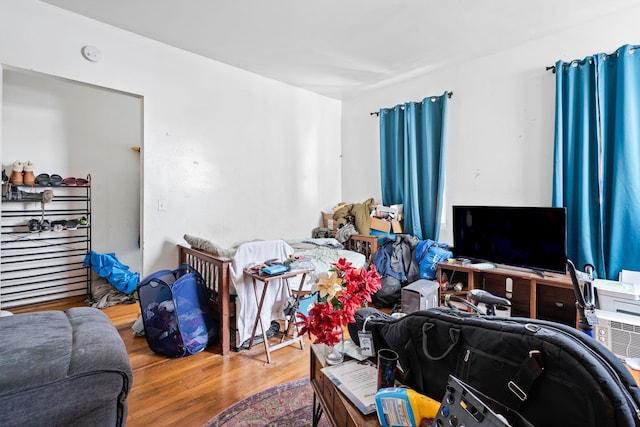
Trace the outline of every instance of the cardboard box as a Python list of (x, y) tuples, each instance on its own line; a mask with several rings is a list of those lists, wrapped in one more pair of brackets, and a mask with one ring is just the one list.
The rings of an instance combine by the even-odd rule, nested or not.
[(370, 217), (370, 228), (376, 230), (384, 232), (389, 232), (391, 229), (391, 222), (384, 219), (380, 219), (375, 217)]
[(337, 223), (338, 222), (333, 219), (333, 213), (322, 213), (323, 219), (323, 227), (329, 229), (333, 231), (337, 231)]
[(387, 233), (391, 232), (396, 233), (402, 233), (403, 231), (402, 223), (398, 220), (394, 219), (395, 220), (390, 220), (382, 219), (375, 217), (370, 217), (370, 228), (374, 230), (381, 231)]

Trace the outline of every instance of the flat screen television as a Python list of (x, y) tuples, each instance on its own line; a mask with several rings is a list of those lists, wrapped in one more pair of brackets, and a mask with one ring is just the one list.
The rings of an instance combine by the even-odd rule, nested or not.
[(453, 251), (455, 256), (479, 261), (531, 269), (538, 272), (566, 272), (567, 247), (566, 240), (566, 208), (546, 207), (511, 207), (489, 206), (453, 206)]

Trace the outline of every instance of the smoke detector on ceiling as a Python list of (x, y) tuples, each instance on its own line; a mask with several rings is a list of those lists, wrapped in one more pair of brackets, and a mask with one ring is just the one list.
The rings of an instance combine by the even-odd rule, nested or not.
[(92, 62), (97, 62), (101, 59), (102, 55), (100, 50), (96, 47), (95, 46), (85, 45), (87, 46), (83, 46), (81, 52), (84, 58)]

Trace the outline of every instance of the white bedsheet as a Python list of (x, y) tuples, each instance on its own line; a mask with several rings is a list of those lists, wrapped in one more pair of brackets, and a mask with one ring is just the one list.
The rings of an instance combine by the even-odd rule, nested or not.
[[(240, 345), (250, 338), (258, 307), (251, 278), (244, 275), (244, 268), (251, 264), (258, 264), (273, 259), (283, 261), (294, 255), (299, 258), (290, 268), (310, 268), (315, 270), (307, 275), (302, 290), (308, 292), (316, 281), (320, 273), (326, 272), (341, 258), (345, 258), (357, 268), (366, 267), (366, 257), (362, 254), (345, 249), (336, 239), (304, 239), (287, 241), (281, 240), (259, 241), (246, 242), (239, 245), (232, 259), (230, 267), (230, 293), (236, 295), (236, 317), (238, 332), (236, 336), (236, 347)], [(261, 317), (266, 328), (270, 325), (271, 321), (284, 319), (284, 309), (286, 305), (288, 293), (283, 280), (275, 280), (270, 282), (264, 303)], [(288, 279), (290, 289), (297, 291), (300, 286), (301, 275)], [(262, 282), (258, 282), (258, 292), (262, 292)], [(262, 331), (259, 324), (255, 334), (260, 335)]]
[[(304, 268), (314, 268), (313, 272), (308, 274), (303, 287), (302, 291), (309, 291), (314, 283), (317, 282), (318, 277), (321, 273), (329, 271), (333, 264), (337, 263), (340, 258), (344, 258), (351, 262), (357, 269), (366, 266), (366, 257), (360, 253), (344, 249), (339, 249), (321, 246), (313, 247), (299, 245), (292, 243), (295, 257), (302, 257), (292, 267), (298, 265)], [(290, 286), (292, 290), (298, 290), (300, 285), (301, 275), (294, 278), (290, 279)]]

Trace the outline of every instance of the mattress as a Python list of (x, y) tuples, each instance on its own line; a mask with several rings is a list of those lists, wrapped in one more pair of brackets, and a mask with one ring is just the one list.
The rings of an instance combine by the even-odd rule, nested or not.
[[(328, 272), (331, 268), (340, 258), (344, 258), (348, 261), (352, 263), (354, 267), (359, 268), (366, 266), (366, 257), (362, 254), (357, 252), (344, 249), (342, 245), (336, 239), (330, 238), (325, 238), (321, 239), (310, 239), (294, 240), (286, 242), (294, 249), (294, 256), (298, 259), (290, 265), (293, 270), (297, 267), (314, 269), (312, 273), (308, 274), (302, 289), (304, 291), (309, 291), (318, 278), (321, 273)], [(297, 276), (289, 280), (291, 290), (298, 290), (300, 285), (301, 276)]]

